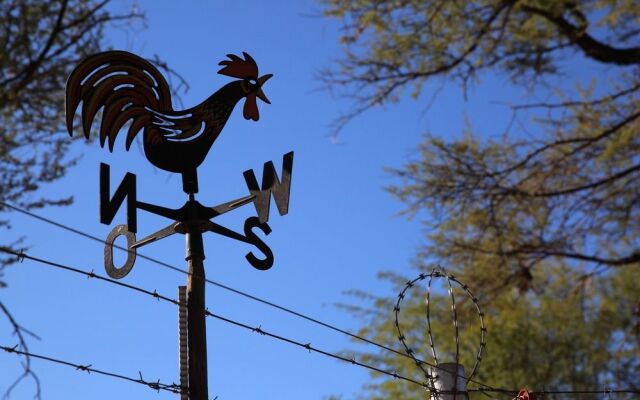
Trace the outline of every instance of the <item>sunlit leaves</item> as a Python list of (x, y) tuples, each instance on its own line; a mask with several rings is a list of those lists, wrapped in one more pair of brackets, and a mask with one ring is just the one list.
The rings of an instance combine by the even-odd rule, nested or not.
[[(464, 132), (429, 132), (420, 146), (419, 157), (390, 172), (399, 180), (387, 189), (407, 205), (407, 213), (421, 218), (425, 225), (424, 245), (416, 258), (422, 271), (438, 262), (456, 271), (476, 290), (487, 312), (489, 344), (478, 379), (495, 386), (575, 389), (613, 385), (639, 387), (640, 287), (637, 275), (640, 264), (640, 56), (640, 8), (634, 0), (556, 1), (552, 0), (390, 1), (361, 0), (357, 1), (325, 0), (326, 15), (342, 19), (345, 54), (339, 65), (321, 76), (328, 86), (354, 96), (354, 110), (338, 121), (337, 128), (371, 107), (403, 97), (408, 87), (419, 100), (423, 84), (434, 80), (458, 82), (464, 88), (489, 73), (507, 76), (538, 99), (535, 103), (510, 104), (515, 123), (504, 137), (496, 138), (468, 126)], [(363, 315), (367, 327), (361, 333), (392, 346), (396, 344), (390, 310), (384, 297), (363, 303), (377, 312)], [(420, 398), (425, 392), (402, 382), (380, 379), (368, 387), (367, 399)], [(416, 294), (403, 310), (409, 337), (425, 346), (423, 298)], [(405, 359), (379, 352), (364, 352), (363, 357), (379, 366), (415, 377), (421, 373)], [(435, 317), (437, 335), (446, 335), (451, 323), (443, 316)], [(385, 276), (398, 291), (406, 278), (391, 273)], [(472, 343), (476, 332), (464, 330), (461, 343)], [(468, 351), (462, 361), (468, 369), (472, 362)], [(450, 344), (444, 344), (441, 351), (451, 354)]]

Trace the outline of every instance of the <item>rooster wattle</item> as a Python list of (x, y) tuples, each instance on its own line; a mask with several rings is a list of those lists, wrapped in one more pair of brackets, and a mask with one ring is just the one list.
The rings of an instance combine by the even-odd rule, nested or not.
[(89, 138), (92, 124), (98, 110), (103, 109), (99, 137), (102, 148), (108, 140), (109, 150), (113, 151), (115, 140), (121, 129), (130, 121), (125, 145), (128, 151), (138, 132), (143, 129), (143, 144), (145, 155), (152, 164), (160, 169), (183, 174), (183, 183), (190, 193), (197, 192), (195, 177), (197, 168), (204, 160), (212, 145), (222, 130), (237, 102), (244, 98), (243, 118), (258, 121), (259, 115), (256, 98), (270, 104), (261, 87), (273, 74), (259, 76), (257, 64), (249, 54), (243, 52), (244, 59), (232, 54), (226, 56), (230, 59), (219, 62), (222, 67), (217, 73), (239, 79), (224, 86), (199, 105), (185, 110), (173, 110), (170, 91), (167, 82), (158, 69), (145, 59), (124, 51), (109, 51), (93, 55), (84, 60), (73, 70), (66, 84), (66, 121), (69, 134), (73, 135), (73, 121), (78, 105), (82, 102), (82, 129), (85, 137)]

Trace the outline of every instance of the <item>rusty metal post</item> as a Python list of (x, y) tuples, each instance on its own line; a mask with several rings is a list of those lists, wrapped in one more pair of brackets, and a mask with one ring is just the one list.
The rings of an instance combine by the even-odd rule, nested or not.
[(178, 289), (179, 315), (179, 372), (181, 391), (180, 400), (189, 400), (188, 393), (185, 389), (187, 389), (189, 384), (188, 379), (188, 348), (187, 311), (186, 290), (186, 286), (179, 286)]
[(187, 314), (188, 336), (188, 355), (189, 393), (190, 400), (208, 400), (207, 348), (206, 343), (205, 287), (204, 256), (202, 233), (198, 224), (188, 224), (186, 236), (186, 258), (188, 265), (187, 290)]

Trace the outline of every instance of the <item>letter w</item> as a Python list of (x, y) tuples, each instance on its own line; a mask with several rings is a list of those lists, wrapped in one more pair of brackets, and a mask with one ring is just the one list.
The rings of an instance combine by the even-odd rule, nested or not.
[(269, 218), (270, 200), (272, 194), (280, 215), (284, 215), (288, 213), (288, 209), (293, 161), (293, 152), (289, 152), (283, 156), (283, 161), (282, 180), (279, 179), (272, 161), (266, 162), (263, 169), (262, 186), (260, 190), (257, 180), (253, 170), (248, 170), (243, 173), (245, 180), (251, 194), (255, 195), (254, 203), (260, 222), (263, 223), (267, 222)]

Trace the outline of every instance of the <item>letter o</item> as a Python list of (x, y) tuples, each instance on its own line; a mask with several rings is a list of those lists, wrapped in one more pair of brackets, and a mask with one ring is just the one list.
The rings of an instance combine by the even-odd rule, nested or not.
[[(136, 242), (135, 234), (127, 230), (127, 225), (117, 225), (109, 234), (105, 242), (104, 257), (104, 263), (106, 272), (111, 278), (120, 279), (126, 276), (132, 269), (136, 259), (136, 250), (130, 247)], [(122, 267), (116, 268), (113, 262), (113, 249), (115, 240), (122, 235), (126, 236), (128, 253), (126, 261)]]

